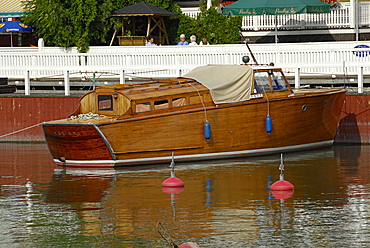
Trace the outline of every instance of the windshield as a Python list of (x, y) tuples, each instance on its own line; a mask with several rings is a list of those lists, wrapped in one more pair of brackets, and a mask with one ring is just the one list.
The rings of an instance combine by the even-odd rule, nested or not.
[(274, 71), (271, 70), (267, 71), (255, 72), (254, 77), (254, 93), (260, 93), (269, 92), (271, 91), (270, 84), (270, 79), (271, 81), (272, 89), (275, 91), (283, 91), (289, 89), (289, 87), (281, 71)]

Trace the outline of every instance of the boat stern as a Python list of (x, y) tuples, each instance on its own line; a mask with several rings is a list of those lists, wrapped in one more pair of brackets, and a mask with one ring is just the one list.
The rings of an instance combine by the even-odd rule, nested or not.
[(115, 156), (111, 146), (100, 130), (99, 127), (93, 124), (80, 124), (58, 123), (48, 122), (42, 124), (42, 126), (47, 144), (54, 160), (58, 165), (74, 167), (113, 167), (114, 165)]

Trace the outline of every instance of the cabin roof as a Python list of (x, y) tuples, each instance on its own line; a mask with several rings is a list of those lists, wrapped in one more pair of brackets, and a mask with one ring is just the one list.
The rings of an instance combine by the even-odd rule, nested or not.
[(199, 92), (204, 91), (209, 91), (206, 87), (192, 79), (184, 78), (172, 78), (170, 79), (158, 80), (158, 81), (146, 83), (136, 84), (131, 85), (127, 84), (122, 85), (120, 84), (116, 85), (104, 86), (97, 87), (97, 91), (102, 92), (106, 91), (108, 87), (122, 94), (123, 94), (129, 99), (137, 101), (138, 100), (148, 99), (165, 96), (169, 96), (173, 95), (176, 96), (187, 93)]
[(210, 90), (213, 100), (216, 104), (223, 103), (227, 103), (245, 101), (250, 99), (252, 84), (253, 71), (251, 67), (243, 65), (208, 65), (199, 67), (198, 67), (183, 76), (183, 77), (187, 78), (191, 78), (197, 81), (205, 86)]
[(97, 92), (106, 92), (114, 90), (124, 95), (129, 99), (134, 100), (138, 100), (169, 96), (175, 96), (183, 94), (205, 91), (209, 90), (212, 96), (212, 99), (215, 104), (239, 102), (249, 100), (251, 95), (253, 71), (251, 67), (244, 65), (209, 65), (196, 68), (182, 77), (162, 80), (147, 83), (128, 85), (130, 84), (118, 85), (102, 86), (96, 88)]

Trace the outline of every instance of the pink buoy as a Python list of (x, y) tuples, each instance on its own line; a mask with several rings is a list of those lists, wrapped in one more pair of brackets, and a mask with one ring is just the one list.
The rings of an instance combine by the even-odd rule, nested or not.
[(273, 191), (292, 191), (294, 190), (294, 186), (289, 182), (284, 180), (280, 181), (277, 181), (273, 183), (270, 187), (270, 190)]
[(162, 187), (182, 187), (184, 186), (184, 182), (180, 179), (175, 177), (171, 177), (169, 178), (168, 178), (162, 182)]
[(188, 242), (184, 243), (178, 246), (180, 248), (199, 248), (201, 247), (197, 244), (193, 242)]
[(294, 185), (289, 182), (284, 180), (283, 169), (284, 171), (283, 156), (281, 153), (281, 163), (279, 167), (280, 172), (281, 170), (280, 176), (280, 180), (273, 183), (270, 187), (271, 192), (273, 196), (277, 199), (286, 199), (292, 196), (294, 191)]
[(175, 177), (175, 173), (174, 168), (175, 165), (174, 160), (174, 153), (172, 153), (172, 161), (170, 165), (171, 169), (172, 168), (171, 172), (171, 176), (172, 177), (168, 178), (162, 182), (162, 187), (184, 187), (184, 182), (180, 179)]

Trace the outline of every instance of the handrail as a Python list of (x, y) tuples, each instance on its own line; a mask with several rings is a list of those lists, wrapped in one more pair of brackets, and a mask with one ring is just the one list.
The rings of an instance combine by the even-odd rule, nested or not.
[[(164, 46), (156, 48), (138, 47), (92, 47), (89, 53), (73, 53), (74, 48), (68, 53), (52, 48), (55, 53), (44, 53), (49, 51), (49, 47), (42, 48), (43, 52), (32, 53), (16, 52), (0, 52), (0, 77), (5, 77), (15, 80), (23, 81), (29, 90), (31, 80), (45, 78), (60, 79), (64, 80), (67, 89), (69, 82), (69, 78), (83, 78), (88, 73), (105, 73), (100, 77), (116, 80), (122, 83), (127, 79), (134, 77), (157, 78), (181, 76), (195, 67), (208, 64), (242, 64), (242, 57), (249, 54), (245, 44), (233, 44), (229, 45), (218, 45), (190, 47)], [(313, 74), (330, 75), (340, 74), (353, 75), (370, 75), (370, 48), (353, 48), (357, 46), (370, 46), (370, 42), (326, 42), (322, 43), (272, 44), (250, 44), (251, 50), (260, 63), (269, 64), (273, 61), (276, 66), (284, 68), (285, 72), (296, 74), (298, 70), (300, 75), (309, 75)], [(26, 94), (30, 93), (27, 89)]]

